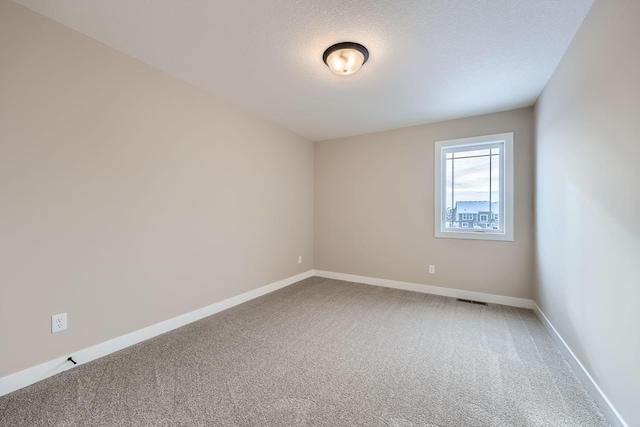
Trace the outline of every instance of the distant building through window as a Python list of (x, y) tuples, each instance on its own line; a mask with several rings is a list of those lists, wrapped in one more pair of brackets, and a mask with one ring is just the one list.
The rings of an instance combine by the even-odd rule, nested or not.
[[(488, 219), (492, 211), (500, 210), (499, 202), (479, 201), (458, 201), (453, 211), (453, 217), (458, 219), (451, 222), (454, 229), (457, 222), (472, 220), (472, 221), (476, 218), (478, 219), (472, 223), (474, 228), (487, 229), (495, 230), (499, 229), (499, 221), (496, 220), (489, 223)], [(462, 225), (460, 227), (468, 227)]]

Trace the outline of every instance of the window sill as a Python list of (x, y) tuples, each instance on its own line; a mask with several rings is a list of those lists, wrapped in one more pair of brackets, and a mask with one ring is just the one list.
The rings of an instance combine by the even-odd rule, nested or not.
[(514, 241), (513, 234), (511, 233), (494, 233), (478, 231), (471, 232), (449, 231), (436, 231), (435, 236), (437, 238), (467, 239), (474, 240), (501, 241)]

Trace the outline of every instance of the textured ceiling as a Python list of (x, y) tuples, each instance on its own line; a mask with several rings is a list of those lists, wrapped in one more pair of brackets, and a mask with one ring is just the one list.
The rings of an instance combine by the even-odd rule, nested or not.
[[(319, 0), (312, 1), (284, 0), (256, 1), (252, 0), (15, 0), (21, 4), (112, 47), (246, 109), (312, 140), (320, 140), (500, 111), (533, 105), (592, 4), (593, 0)], [(371, 57), (358, 73), (350, 76), (336, 76), (322, 62), (323, 51), (330, 45), (344, 41), (353, 41), (366, 45)]]

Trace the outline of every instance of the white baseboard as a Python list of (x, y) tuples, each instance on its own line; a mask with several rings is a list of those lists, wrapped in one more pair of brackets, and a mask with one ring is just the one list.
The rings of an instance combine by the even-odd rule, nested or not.
[[(574, 370), (609, 422), (612, 426), (629, 427), (588, 372), (538, 306), (532, 300), (498, 295), (383, 279), (317, 270), (310, 270), (305, 272), (190, 312), (73, 353), (74, 360), (80, 365), (112, 353), (180, 327), (290, 285), (304, 279), (314, 276), (431, 294), (456, 298), (460, 298), (524, 308), (533, 309)], [(7, 394), (77, 366), (68, 361), (66, 355), (22, 371), (0, 378), (0, 396)]]
[[(290, 285), (313, 275), (313, 269), (287, 278), (193, 311), (153, 325), (107, 341), (72, 353), (73, 359), (80, 365), (120, 350), (172, 330), (253, 299)], [(18, 372), (4, 377), (0, 378), (0, 396), (4, 395), (77, 366), (67, 361), (67, 355)]]
[(534, 301), (533, 309), (539, 319), (576, 373), (592, 398), (593, 398), (607, 420), (613, 427), (628, 427), (628, 425), (621, 416), (589, 373), (546, 316)]
[(384, 287), (406, 290), (449, 297), (479, 301), (489, 303), (518, 307), (522, 308), (533, 309), (534, 304), (532, 300), (528, 299), (497, 295), (471, 291), (440, 287), (406, 282), (340, 273), (331, 272), (319, 270), (314, 270), (314, 275), (321, 277)]

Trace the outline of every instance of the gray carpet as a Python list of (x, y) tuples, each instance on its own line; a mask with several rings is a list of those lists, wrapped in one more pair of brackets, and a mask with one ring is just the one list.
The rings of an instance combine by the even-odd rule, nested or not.
[(0, 398), (0, 426), (302, 426), (606, 426), (605, 420), (532, 311), (496, 305), (473, 305), (442, 297), (312, 277), (291, 286), (58, 375)]

